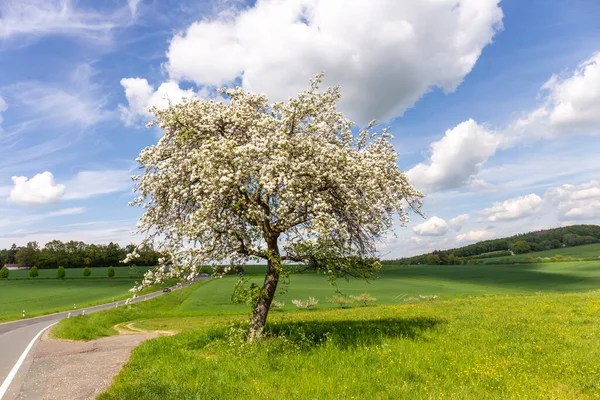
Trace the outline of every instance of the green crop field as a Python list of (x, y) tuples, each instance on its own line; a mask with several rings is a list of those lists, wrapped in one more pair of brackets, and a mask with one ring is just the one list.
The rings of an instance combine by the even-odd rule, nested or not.
[[(118, 266), (120, 267), (115, 267), (115, 278), (141, 278), (143, 275), (150, 267), (143, 266), (136, 267), (132, 269), (129, 267)], [(108, 267), (96, 267), (91, 269), (91, 274), (88, 278), (106, 278)], [(66, 278), (83, 278), (83, 268), (65, 268)], [(56, 269), (38, 269), (39, 276), (31, 279), (50, 278), (56, 278)], [(9, 279), (25, 278), (29, 278), (29, 270), (11, 270), (10, 273)]]
[(492, 263), (497, 260), (504, 260), (508, 259), (516, 261), (523, 261), (524, 257), (529, 256), (536, 258), (541, 257), (543, 258), (547, 257), (551, 258), (557, 255), (561, 255), (566, 257), (581, 258), (598, 258), (600, 261), (600, 243), (579, 246), (560, 248), (549, 250), (516, 255), (512, 256), (495, 257), (481, 260), (486, 263)]
[(56, 279), (56, 269), (40, 269), (38, 278), (29, 278), (27, 270), (10, 271), (10, 276), (8, 280), (0, 280), (0, 322), (8, 321), (22, 318), (22, 311), (26, 310), (26, 317), (30, 317), (73, 309), (73, 303), (79, 308), (109, 302), (113, 299), (120, 300), (132, 295), (127, 291), (132, 288), (136, 280), (140, 280), (147, 267), (137, 267), (137, 269), (131, 269), (127, 267), (117, 267), (115, 271), (115, 278), (107, 278), (107, 268), (92, 268), (92, 275), (86, 278), (82, 276), (83, 268), (66, 269), (66, 280)]
[[(228, 304), (235, 278), (213, 279), (147, 302), (62, 321), (52, 333), (58, 337), (86, 340), (117, 333), (111, 328), (116, 324), (135, 320), (137, 328), (181, 331), (178, 335), (147, 341), (134, 350), (130, 360), (101, 399), (143, 398), (148, 399), (242, 398), (331, 399), (410, 399), (450, 398), (471, 399), (530, 398), (583, 399), (600, 397), (600, 337), (597, 331), (600, 313), (600, 262), (507, 266), (406, 267), (385, 270), (381, 279), (370, 283), (355, 281), (339, 284), (344, 293), (368, 292), (379, 299), (374, 306), (362, 307), (356, 304), (347, 309), (332, 309), (325, 299), (334, 293), (322, 275), (292, 275), (288, 293), (278, 297), (287, 304), (282, 311), (271, 311), (267, 328), (267, 338), (258, 344), (248, 344), (245, 340), (249, 310), (246, 306)], [(296, 310), (287, 300), (311, 295), (321, 299), (315, 310)], [(418, 300), (408, 304), (396, 295), (440, 294), (434, 301)], [(263, 267), (249, 267), (247, 276), (258, 279)], [(586, 293), (563, 293), (580, 290)]]

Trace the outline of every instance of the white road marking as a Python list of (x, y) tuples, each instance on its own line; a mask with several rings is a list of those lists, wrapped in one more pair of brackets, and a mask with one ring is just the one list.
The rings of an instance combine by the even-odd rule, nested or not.
[(40, 335), (49, 328), (58, 322), (54, 322), (41, 330), (31, 341), (22, 354), (6, 378), (0, 387), (0, 400), (3, 398), (16, 374), (24, 361), (27, 355)]

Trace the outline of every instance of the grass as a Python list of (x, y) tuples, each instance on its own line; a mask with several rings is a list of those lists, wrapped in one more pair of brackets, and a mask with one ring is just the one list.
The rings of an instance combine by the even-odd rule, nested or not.
[(600, 258), (600, 243), (571, 247), (561, 248), (549, 250), (516, 255), (512, 256), (495, 257), (493, 258), (483, 259), (483, 262), (488, 263), (492, 263), (496, 260), (504, 260), (508, 259), (516, 261), (523, 261), (524, 257), (529, 256), (536, 258), (537, 257), (553, 257), (557, 255), (561, 255), (566, 257), (581, 258)]
[[(582, 294), (515, 296), (489, 296), (393, 306), (359, 307), (343, 310), (324, 310), (293, 313), (272, 313), (268, 327), (268, 338), (259, 344), (250, 345), (245, 342), (246, 325), (237, 318), (191, 317), (159, 321), (161, 326), (183, 328), (180, 334), (148, 341), (135, 349), (128, 363), (100, 399), (227, 399), (231, 398), (284, 399), (399, 399), (458, 398), (462, 399), (533, 398), (598, 398), (600, 394), (600, 336), (596, 328), (600, 322), (600, 292)], [(193, 288), (179, 299), (175, 296), (166, 299), (174, 309), (179, 300), (183, 305), (192, 293), (203, 288)]]
[[(83, 268), (65, 268), (67, 279), (75, 278), (80, 279), (107, 278), (107, 273), (108, 267), (96, 267), (91, 269), (91, 276), (86, 278), (83, 277)], [(14, 279), (41, 279), (56, 278), (56, 273), (57, 269), (38, 269), (39, 276), (35, 278), (29, 278), (29, 270), (10, 270), (9, 280)], [(129, 267), (115, 267), (115, 278), (141, 278), (143, 275), (150, 267), (138, 267), (133, 274)]]
[[(600, 262), (586, 262), (498, 265), (424, 266), (411, 266), (389, 267), (384, 270), (380, 279), (367, 282), (359, 280), (338, 280), (338, 289), (346, 295), (358, 295), (365, 292), (376, 298), (376, 305), (404, 305), (408, 299), (424, 295), (438, 295), (440, 300), (477, 296), (580, 292), (600, 289)], [(213, 279), (194, 285), (190, 288), (168, 295), (171, 299), (181, 297), (181, 301), (163, 303), (163, 299), (152, 300), (128, 309), (121, 308), (86, 316), (85, 334), (77, 334), (78, 319), (63, 320), (58, 327), (66, 330), (56, 336), (72, 339), (91, 339), (116, 333), (111, 327), (120, 322), (174, 317), (183, 318), (193, 317), (238, 316), (247, 317), (250, 308), (244, 304), (231, 304), (230, 299), (237, 277), (229, 276), (220, 279)], [(287, 290), (276, 295), (277, 301), (285, 303), (283, 310), (270, 313), (294, 313), (303, 312), (292, 305), (291, 299), (306, 299), (311, 295), (320, 300), (317, 309), (331, 309), (339, 307), (326, 301), (335, 294), (335, 288), (330, 285), (324, 276), (312, 273), (292, 275)], [(266, 266), (251, 266), (246, 268), (246, 276), (259, 285), (262, 281)], [(93, 327), (102, 327), (95, 335)]]
[(82, 274), (83, 268), (67, 269), (67, 280), (56, 279), (56, 269), (47, 270), (43, 269), (39, 270), (40, 276), (36, 278), (28, 278), (28, 271), (24, 270), (10, 271), (10, 278), (6, 280), (0, 280), (0, 322), (5, 322), (22, 318), (22, 311), (26, 310), (26, 317), (33, 317), (73, 309), (73, 303), (79, 308), (110, 302), (114, 299), (121, 300), (131, 296), (128, 291), (134, 286), (135, 280), (139, 280), (148, 267), (138, 267), (138, 276), (134, 277), (129, 276), (130, 271), (128, 267), (115, 268), (116, 278), (107, 278), (107, 268), (93, 268), (91, 277), (84, 278)]
[[(52, 332), (56, 337), (87, 340), (116, 334), (113, 325), (133, 320), (137, 328), (152, 330), (176, 330), (179, 334), (147, 341), (134, 350), (128, 363), (100, 399), (223, 399), (236, 398), (337, 399), (458, 398), (462, 399), (531, 398), (573, 399), (600, 398), (600, 338), (597, 327), (600, 323), (600, 262), (585, 262), (506, 265), (420, 266), (385, 268), (381, 279), (366, 283), (361, 281), (339, 282), (340, 291), (348, 295), (367, 292), (378, 299), (376, 306), (361, 307), (357, 304), (343, 310), (325, 300), (335, 293), (324, 277), (312, 274), (292, 275), (288, 291), (276, 297), (287, 304), (282, 311), (270, 311), (266, 340), (252, 345), (245, 343), (249, 307), (228, 303), (236, 278), (212, 279), (146, 302), (61, 321)], [(314, 296), (320, 300), (316, 310), (297, 310), (289, 300)], [(246, 268), (248, 277), (259, 282), (264, 272), (264, 265)], [(404, 302), (406, 298), (421, 295), (439, 294), (435, 301)]]

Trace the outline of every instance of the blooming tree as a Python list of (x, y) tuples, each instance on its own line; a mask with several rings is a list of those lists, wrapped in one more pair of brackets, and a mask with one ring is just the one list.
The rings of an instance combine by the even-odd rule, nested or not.
[(168, 256), (160, 260), (161, 266), (147, 273), (141, 287), (168, 277), (193, 279), (202, 265), (238, 265), (253, 260), (266, 260), (268, 265), (263, 285), (256, 298), (249, 331), (250, 341), (260, 337), (279, 281), (293, 263), (302, 263), (308, 268), (325, 271), (330, 277), (349, 276), (368, 278), (381, 267), (376, 255), (375, 242), (391, 227), (396, 216), (403, 226), (407, 220), (407, 209), (420, 210), (422, 194), (412, 188), (397, 164), (397, 153), (389, 141), (391, 137), (385, 129), (379, 135), (373, 132), (374, 122), (353, 136), (352, 124), (335, 108), (341, 94), (337, 87), (319, 91), (322, 75), (317, 75), (308, 89), (286, 102), (269, 103), (265, 95), (249, 93), (239, 88), (220, 90), (229, 102), (194, 99), (161, 110), (151, 109), (156, 117), (154, 123), (165, 132), (158, 144), (145, 148), (137, 159), (145, 173), (134, 178), (139, 196), (131, 203), (145, 208), (138, 226), (145, 239), (141, 245), (153, 243)]

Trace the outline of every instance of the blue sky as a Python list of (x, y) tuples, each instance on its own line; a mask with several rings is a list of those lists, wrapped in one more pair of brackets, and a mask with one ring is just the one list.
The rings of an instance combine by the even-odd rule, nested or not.
[(190, 97), (214, 97), (216, 87), (238, 85), (267, 94), (273, 100), (285, 99), (306, 87), (310, 76), (324, 70), (326, 84), (340, 84), (344, 96), (339, 108), (361, 125), (374, 117), (390, 128), (401, 156), (398, 162), (413, 184), (426, 194), (424, 210), (428, 220), (414, 215), (408, 227), (398, 227), (380, 246), (383, 256), (393, 258), (536, 229), (579, 223), (600, 223), (600, 9), (598, 1), (507, 0), (365, 1), (286, 0), (249, 2), (224, 0), (201, 2), (113, 0), (106, 1), (0, 0), (0, 248), (37, 239), (42, 244), (51, 239), (128, 243), (136, 240), (132, 233), (141, 210), (127, 206), (133, 195), (129, 176), (137, 172), (135, 158), (143, 148), (156, 142), (160, 132), (144, 127), (150, 118), (145, 109)]

